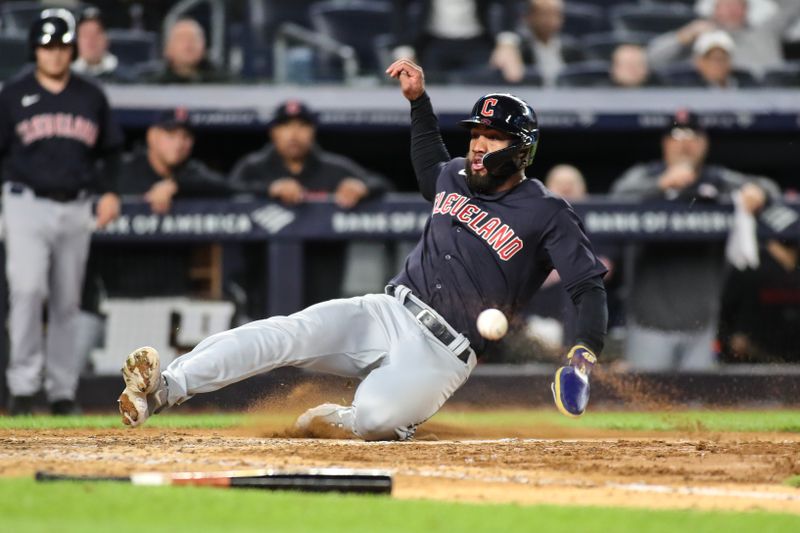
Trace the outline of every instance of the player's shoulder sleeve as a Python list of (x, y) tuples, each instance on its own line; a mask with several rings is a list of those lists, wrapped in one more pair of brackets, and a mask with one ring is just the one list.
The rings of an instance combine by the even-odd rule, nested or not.
[(236, 162), (230, 173), (229, 180), (232, 186), (240, 191), (245, 192), (261, 194), (266, 192), (268, 183), (273, 179), (268, 173), (267, 164), (270, 148), (266, 147), (245, 155)]
[(577, 284), (593, 277), (605, 275), (607, 269), (597, 257), (585, 232), (581, 219), (566, 201), (554, 195), (541, 198), (542, 204), (545, 208), (538, 212), (547, 218), (542, 229), (542, 245), (549, 256), (554, 267), (558, 272), (568, 291)]
[(102, 152), (119, 151), (124, 143), (124, 135), (121, 128), (114, 117), (110, 104), (105, 91), (98, 81), (86, 77), (78, 74), (72, 74), (81, 86), (81, 91), (98, 102), (97, 106), (99, 133), (96, 144), (96, 148)]

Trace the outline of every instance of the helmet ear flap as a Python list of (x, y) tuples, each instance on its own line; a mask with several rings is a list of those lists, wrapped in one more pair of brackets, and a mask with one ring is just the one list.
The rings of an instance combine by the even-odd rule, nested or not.
[(523, 170), (532, 163), (538, 144), (538, 139), (532, 136), (526, 136), (518, 142), (511, 145), (505, 148), (486, 154), (483, 159), (483, 164), (489, 174), (498, 177), (510, 176), (520, 170)]

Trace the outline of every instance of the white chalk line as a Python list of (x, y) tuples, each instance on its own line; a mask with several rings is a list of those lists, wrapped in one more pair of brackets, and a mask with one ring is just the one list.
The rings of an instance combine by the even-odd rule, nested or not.
[(748, 491), (710, 487), (673, 486), (661, 485), (653, 485), (642, 483), (623, 484), (611, 483), (605, 483), (607, 487), (620, 489), (635, 492), (666, 494), (693, 495), (720, 497), (730, 497), (748, 499), (791, 501), (800, 501), (800, 494), (791, 494), (784, 492), (766, 492)]
[(607, 488), (632, 492), (677, 495), (683, 495), (783, 501), (795, 501), (800, 502), (800, 491), (797, 495), (786, 492), (764, 492), (713, 487), (695, 486), (675, 486), (640, 483), (620, 483), (612, 482), (598, 483), (576, 479), (559, 479), (537, 478), (533, 479), (522, 475), (500, 476), (485, 476), (459, 472), (453, 472), (417, 469), (396, 470), (392, 472), (397, 474), (423, 477), (494, 483), (510, 483), (527, 485), (535, 487), (562, 487), (592, 489)]

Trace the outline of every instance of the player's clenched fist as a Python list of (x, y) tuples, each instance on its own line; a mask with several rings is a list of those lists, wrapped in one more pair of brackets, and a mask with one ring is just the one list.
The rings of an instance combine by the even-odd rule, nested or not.
[(386, 73), (391, 77), (399, 80), (401, 89), (404, 97), (411, 101), (418, 99), (423, 93), (425, 88), (424, 83), (424, 74), (422, 68), (411, 61), (407, 59), (399, 59), (387, 68)]

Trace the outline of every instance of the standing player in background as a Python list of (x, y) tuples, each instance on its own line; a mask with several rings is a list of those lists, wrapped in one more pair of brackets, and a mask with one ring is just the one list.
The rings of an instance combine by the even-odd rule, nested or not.
[(554, 378), (553, 391), (558, 409), (569, 416), (582, 415), (589, 399), (588, 376), (604, 343), (607, 311), (602, 275), (607, 271), (593, 253), (577, 216), (566, 202), (548, 192), (539, 180), (525, 178), (524, 169), (533, 161), (539, 134), (535, 113), (524, 101), (507, 94), (489, 94), (478, 100), (464, 126), (471, 130), (468, 157), (452, 159), (445, 148), (424, 82), (423, 70), (408, 60), (398, 60), (386, 72), (399, 80), (403, 94), (411, 103), (411, 156), (422, 195), (433, 204), (432, 214), (415, 249), (410, 254), (402, 271), (390, 281), (385, 293), (323, 302), (287, 317), (276, 316), (209, 337), (189, 353), (173, 361), (162, 375), (157, 352), (148, 346), (131, 352), (122, 369), (126, 387), (118, 400), (124, 424), (136, 426), (164, 407), (182, 403), (197, 393), (208, 392), (282, 366), (294, 366), (363, 379), (350, 406), (326, 404), (308, 410), (296, 421), (296, 429), (307, 434), (319, 428), (337, 428), (346, 434), (369, 440), (412, 438), (418, 425), (431, 417), (468, 378), (480, 354), (486, 354), (488, 342), (477, 332), (476, 318), (486, 308), (498, 308), (509, 315), (526, 303), (555, 266), (579, 311), (576, 341)]
[[(101, 89), (69, 71), (76, 52), (74, 19), (68, 10), (47, 8), (29, 29), (29, 43), (36, 69), (5, 84), (0, 92), (0, 152), (3, 182), (2, 213), (5, 230), (6, 266), (10, 297), (9, 329), (11, 349), (7, 377), (11, 397), (10, 410), (12, 415), (31, 414), (33, 397), (40, 389), (44, 377), (44, 389), (54, 414), (71, 414), (77, 411), (75, 398), (79, 374), (84, 361), (76, 349), (75, 326), (90, 238), (93, 228), (90, 193), (94, 190), (103, 193), (97, 204), (96, 225), (102, 227), (119, 215), (120, 203), (113, 184), (123, 135), (113, 121), (108, 103)], [(45, 300), (47, 304), (48, 328), (44, 339), (42, 317)], [(97, 162), (104, 158), (103, 179), (98, 179)]]

